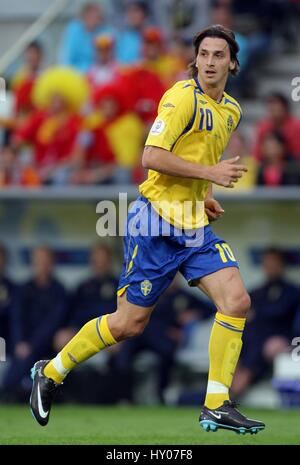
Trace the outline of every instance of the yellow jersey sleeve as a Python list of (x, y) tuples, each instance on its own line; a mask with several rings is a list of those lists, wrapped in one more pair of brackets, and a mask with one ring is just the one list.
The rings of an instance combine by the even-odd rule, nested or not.
[(160, 102), (158, 109), (158, 114), (151, 128), (147, 139), (145, 145), (156, 146), (170, 151), (178, 139), (192, 127), (195, 116), (195, 99), (193, 86), (184, 86), (182, 83), (179, 87), (176, 85), (165, 93)]

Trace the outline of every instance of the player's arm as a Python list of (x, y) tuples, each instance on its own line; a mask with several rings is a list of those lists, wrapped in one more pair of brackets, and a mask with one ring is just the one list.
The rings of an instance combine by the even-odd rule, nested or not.
[(239, 158), (238, 156), (231, 159), (225, 160), (213, 166), (206, 166), (196, 163), (190, 162), (176, 155), (170, 151), (160, 147), (149, 146), (147, 145), (144, 149), (142, 161), (143, 167), (145, 168), (154, 170), (164, 174), (180, 177), (207, 180), (219, 185), (232, 188), (245, 171), (247, 171), (246, 167), (240, 164), (236, 164)]

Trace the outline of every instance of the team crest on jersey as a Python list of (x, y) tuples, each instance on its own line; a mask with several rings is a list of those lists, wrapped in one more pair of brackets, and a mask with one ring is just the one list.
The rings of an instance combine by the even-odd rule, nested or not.
[(142, 294), (145, 296), (149, 295), (152, 289), (152, 283), (148, 280), (143, 280), (145, 281), (141, 282), (141, 286), (140, 284)]
[(232, 116), (230, 115), (227, 120), (227, 129), (229, 133), (232, 132), (233, 128), (234, 121), (233, 120)]

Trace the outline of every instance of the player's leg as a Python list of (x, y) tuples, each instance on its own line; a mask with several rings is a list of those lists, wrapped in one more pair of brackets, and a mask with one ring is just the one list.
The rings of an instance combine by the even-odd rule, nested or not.
[(151, 235), (151, 223), (152, 219), (160, 225), (162, 220), (152, 208), (150, 202), (143, 197), (139, 197), (130, 210), (128, 216), (126, 233), (124, 237), (124, 259), (118, 289), (118, 307), (115, 313), (98, 318), (87, 323), (50, 363), (41, 361), (36, 363), (33, 369), (33, 376), (34, 380), (31, 398), (31, 408), (37, 421), (42, 425), (47, 424), (52, 400), (56, 388), (73, 368), (98, 352), (123, 340), (140, 334), (143, 330), (159, 297), (170, 284), (178, 270), (179, 264), (172, 240), (167, 242), (163, 235)]
[(263, 423), (248, 419), (237, 410), (235, 404), (229, 400), (229, 391), (239, 358), (242, 345), (242, 336), (246, 320), (246, 316), (250, 306), (250, 299), (242, 280), (238, 268), (234, 267), (226, 267), (199, 279), (197, 286), (209, 296), (216, 306), (217, 310), (209, 342), (209, 355), (210, 361), (208, 381), (205, 405), (200, 418), (201, 425), (206, 429), (216, 430), (218, 427), (232, 429), (243, 434), (247, 432), (255, 433), (264, 428)]
[(84, 325), (78, 333), (73, 337), (53, 360), (49, 361), (40, 361), (35, 364), (32, 371), (33, 385), (30, 400), (30, 404), (33, 415), (38, 422), (43, 426), (48, 423), (51, 406), (57, 388), (71, 370), (100, 351), (117, 343), (128, 338), (137, 336), (142, 333), (149, 320), (154, 307), (142, 307), (128, 302), (125, 293), (118, 297), (118, 306), (115, 312), (90, 321)]
[(234, 267), (229, 267), (217, 271), (199, 280), (198, 287), (206, 293), (214, 303), (217, 309), (215, 319), (210, 338), (209, 348), (210, 364), (207, 392), (205, 401), (205, 405), (209, 408), (214, 409), (222, 405), (225, 400), (229, 400), (229, 390), (239, 357), (242, 345), (242, 335), (245, 324), (247, 312), (250, 306), (250, 299), (242, 281), (238, 268)]
[(149, 320), (152, 311), (154, 307), (140, 307), (127, 301), (125, 293), (123, 296), (118, 297), (118, 307), (114, 313), (105, 315), (90, 321), (84, 325), (81, 329), (52, 361), (45, 367), (44, 371), (45, 375), (52, 379), (57, 383), (61, 383), (67, 374), (75, 367), (100, 351), (121, 341), (141, 334)]

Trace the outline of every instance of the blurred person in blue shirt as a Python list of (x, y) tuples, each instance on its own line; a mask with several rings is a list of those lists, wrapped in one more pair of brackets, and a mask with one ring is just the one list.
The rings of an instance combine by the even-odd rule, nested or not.
[(6, 358), (9, 358), (13, 354), (15, 343), (19, 336), (20, 328), (16, 319), (16, 316), (18, 312), (19, 300), (19, 291), (18, 286), (6, 275), (6, 268), (8, 256), (7, 251), (4, 245), (0, 243), (0, 337), (4, 339), (6, 344)]
[(18, 314), (16, 317), (20, 329), (15, 347), (13, 360), (5, 376), (3, 384), (5, 391), (13, 398), (22, 400), (22, 393), (26, 393), (26, 388), (30, 389), (29, 372), (33, 362), (36, 358), (45, 358), (51, 356), (53, 353), (52, 343), (54, 334), (63, 323), (66, 317), (67, 305), (67, 295), (63, 285), (54, 277), (54, 259), (53, 252), (48, 247), (42, 246), (34, 249), (32, 255), (33, 276), (20, 288), (20, 304)]
[(292, 338), (300, 335), (300, 290), (285, 277), (285, 256), (278, 248), (270, 248), (264, 251), (262, 262), (266, 281), (259, 287), (250, 292), (252, 302), (243, 337), (243, 345), (239, 365), (232, 386), (232, 392), (235, 396), (242, 395), (251, 384), (265, 376), (271, 370), (273, 361), (279, 353), (290, 351)]
[(95, 245), (92, 249), (90, 255), (90, 261), (91, 273), (90, 277), (78, 285), (71, 298), (66, 327), (59, 329), (55, 335), (54, 340), (55, 350), (59, 351), (76, 333), (87, 321), (105, 314), (114, 312), (117, 306), (117, 295), (116, 293), (118, 282), (112, 271), (112, 251), (110, 247), (103, 245)]
[(250, 59), (250, 55), (249, 38), (235, 30), (235, 19), (231, 10), (230, 6), (221, 4), (217, 2), (213, 7), (211, 11), (211, 22), (214, 24), (220, 24), (229, 29), (234, 30), (236, 40), (239, 46), (239, 50), (238, 57), (240, 65), (240, 71), (238, 76), (230, 77), (227, 84), (227, 92), (231, 93), (232, 92), (234, 96), (238, 96), (242, 93), (244, 88), (248, 85), (247, 77)]
[(129, 65), (137, 63), (142, 58), (143, 40), (143, 31), (146, 26), (149, 15), (149, 8), (146, 2), (142, 1), (133, 1), (127, 4), (125, 15), (126, 15), (127, 27), (118, 36), (116, 47), (116, 55), (117, 61), (124, 65)]
[(106, 33), (114, 34), (114, 30), (111, 26), (104, 24), (103, 16), (103, 12), (99, 4), (93, 3), (86, 3), (81, 10), (80, 18), (72, 21), (67, 25), (63, 33), (59, 51), (59, 63), (63, 65), (75, 67), (79, 71), (85, 73), (91, 68), (95, 61), (95, 49), (94, 42), (95, 38), (101, 34)]
[[(66, 324), (60, 330), (59, 328), (54, 337), (54, 346), (56, 351), (60, 351), (86, 322), (101, 315), (114, 312), (117, 307), (117, 291), (118, 281), (114, 275), (112, 269), (112, 251), (110, 247), (104, 244), (100, 245), (98, 244), (91, 249), (90, 256), (90, 266), (91, 272), (89, 277), (78, 285), (71, 298)], [(97, 365), (88, 365), (72, 373), (72, 383), (66, 383), (63, 396), (64, 401), (86, 403), (115, 403), (117, 392), (113, 378), (109, 369), (109, 359), (118, 348), (112, 347), (107, 351), (108, 363), (105, 368), (105, 374), (104, 376), (98, 368), (101, 364), (98, 359)], [(85, 389), (87, 384), (90, 386), (89, 390)]]

